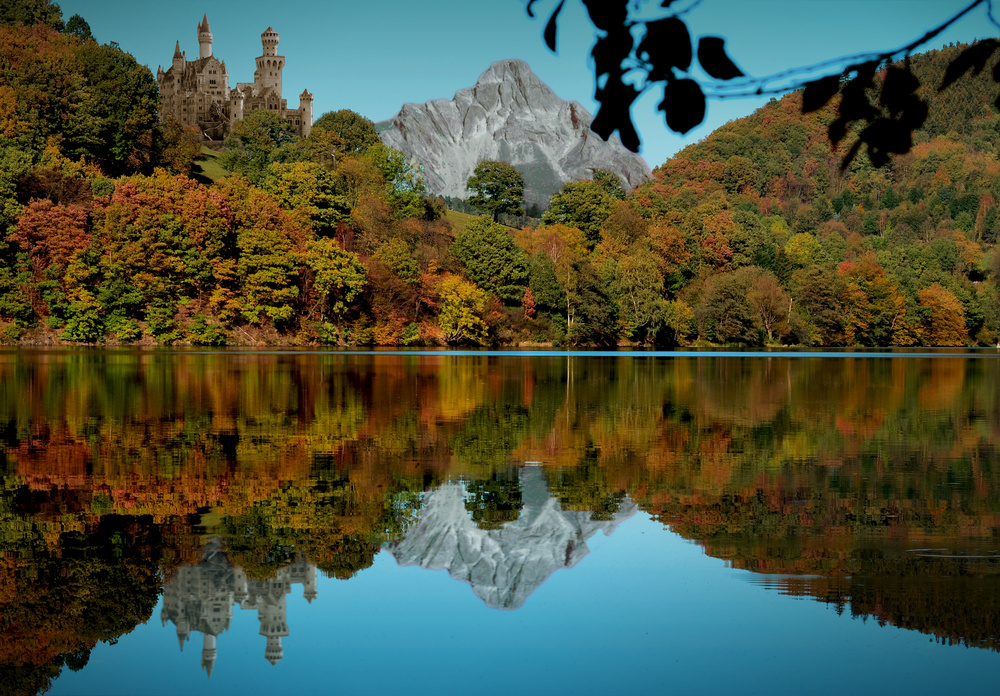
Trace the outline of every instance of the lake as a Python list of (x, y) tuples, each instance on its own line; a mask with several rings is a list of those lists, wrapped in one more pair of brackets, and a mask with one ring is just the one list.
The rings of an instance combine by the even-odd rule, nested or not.
[(0, 349), (0, 694), (353, 693), (477, 694), (758, 693), (959, 693), (994, 689), (1000, 673), (1000, 351), (698, 353), (142, 351)]

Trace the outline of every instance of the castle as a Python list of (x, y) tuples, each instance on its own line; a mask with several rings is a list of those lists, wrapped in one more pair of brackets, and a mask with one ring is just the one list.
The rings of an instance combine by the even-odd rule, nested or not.
[(197, 127), (205, 139), (222, 140), (232, 131), (234, 124), (253, 111), (266, 108), (289, 122), (300, 137), (307, 137), (311, 129), (313, 96), (306, 89), (301, 93), (299, 109), (288, 109), (286, 99), (282, 98), (282, 74), (286, 57), (277, 55), (279, 36), (270, 26), (262, 35), (262, 55), (257, 57), (253, 83), (237, 83), (234, 88), (229, 89), (229, 76), (225, 61), (218, 60), (212, 53), (213, 38), (206, 15), (197, 28), (200, 53), (198, 60), (188, 61), (177, 41), (171, 66), (165, 71), (158, 66), (157, 77), (161, 97), (160, 118), (164, 120), (172, 117), (185, 126)]
[(231, 566), (217, 543), (211, 543), (206, 548), (200, 565), (180, 567), (176, 576), (164, 589), (161, 616), (162, 624), (174, 623), (181, 651), (193, 631), (202, 633), (201, 665), (210, 678), (217, 656), (216, 637), (228, 630), (235, 604), (244, 610), (257, 610), (260, 624), (260, 634), (266, 638), (265, 659), (275, 666), (283, 657), (282, 637), (290, 635), (286, 619), (286, 595), (290, 593), (292, 584), (302, 583), (304, 599), (311, 603), (316, 597), (316, 566), (301, 559), (278, 571), (274, 579), (265, 581), (249, 580), (241, 569)]

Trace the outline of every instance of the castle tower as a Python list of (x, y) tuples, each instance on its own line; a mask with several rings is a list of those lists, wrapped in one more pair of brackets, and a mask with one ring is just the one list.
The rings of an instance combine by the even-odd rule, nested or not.
[(273, 90), (279, 99), (282, 92), (282, 74), (285, 58), (276, 54), (279, 41), (279, 34), (269, 27), (261, 36), (263, 50), (261, 56), (256, 59), (255, 86), (255, 93), (261, 95), (269, 89)]
[(276, 52), (279, 41), (279, 34), (273, 30), (270, 26), (262, 33), (261, 37), (263, 49), (263, 54), (265, 57), (272, 56), (277, 56)]
[[(316, 566), (312, 564), (307, 564), (305, 569), (304, 576), (302, 580), (304, 589), (303, 596), (310, 604), (318, 595), (316, 585)], [(306, 95), (308, 92), (304, 92)]]
[(198, 25), (198, 38), (200, 50), (200, 59), (204, 59), (212, 56), (212, 50), (213, 36), (210, 29), (206, 13), (204, 16), (203, 22)]
[(176, 630), (180, 651), (183, 652), (184, 644), (189, 637), (190, 633), (190, 627), (188, 621), (183, 618), (176, 623)]
[(175, 47), (175, 52), (172, 61), (172, 66), (177, 77), (182, 73), (186, 64), (186, 57), (184, 53), (182, 53), (179, 47), (179, 41), (177, 41)]
[(268, 636), (265, 652), (265, 659), (273, 665), (275, 665), (283, 659), (283, 649), (280, 636)]
[[(300, 106), (302, 122), (301, 129), (301, 134), (303, 138), (308, 137), (310, 133), (313, 119), (313, 96), (306, 88), (300, 96)], [(312, 581), (315, 583), (315, 576)], [(315, 569), (312, 573), (315, 574)]]
[(265, 652), (265, 657), (273, 666), (283, 658), (283, 650), (280, 639), (289, 635), (286, 617), (285, 596), (281, 595), (273, 603), (267, 602), (258, 608), (258, 614), (260, 625), (259, 634), (265, 636), (267, 640)]
[(206, 670), (209, 679), (210, 679), (217, 655), (216, 642), (216, 637), (206, 632), (204, 635), (201, 667)]

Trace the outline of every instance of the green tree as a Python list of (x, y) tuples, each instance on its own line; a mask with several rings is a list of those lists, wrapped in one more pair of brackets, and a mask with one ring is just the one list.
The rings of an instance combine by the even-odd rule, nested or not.
[(22, 23), (26, 25), (45, 24), (59, 31), (63, 31), (64, 25), (60, 6), (48, 0), (3, 0), (0, 4), (0, 25)]
[(253, 324), (260, 324), (265, 317), (277, 325), (287, 324), (294, 318), (295, 310), (293, 303), (299, 294), (299, 288), (293, 284), (296, 274), (295, 261), (292, 255), (290, 241), (278, 231), (271, 229), (253, 228), (241, 231), (236, 241), (240, 252), (237, 268), (243, 292), (242, 317)]
[(159, 126), (160, 154), (161, 164), (172, 173), (181, 174), (188, 176), (192, 174), (195, 160), (201, 155), (201, 139), (199, 129), (194, 126), (185, 126), (170, 116)]
[(616, 303), (619, 325), (623, 334), (630, 339), (642, 340), (655, 322), (660, 312), (660, 302), (663, 297), (663, 275), (658, 269), (656, 261), (647, 245), (636, 244), (629, 252), (620, 257), (606, 260), (604, 270), (609, 296)]
[(498, 222), (500, 214), (518, 215), (522, 214), (524, 179), (514, 167), (504, 162), (493, 160), (484, 160), (477, 165), (467, 182), (467, 190), (472, 194), (466, 201), (473, 206), (492, 215), (494, 222)]
[(617, 343), (617, 328), (614, 304), (604, 291), (602, 280), (596, 268), (591, 263), (584, 261), (574, 270), (573, 291), (567, 290), (567, 297), (573, 296), (573, 305), (568, 307), (567, 328), (567, 340), (571, 343), (579, 345), (599, 345), (612, 346)]
[(820, 261), (823, 251), (821, 244), (817, 241), (816, 237), (809, 233), (801, 232), (792, 235), (785, 244), (784, 250), (789, 259), (794, 264), (799, 267), (804, 267), (812, 265)]
[(738, 343), (752, 345), (760, 345), (762, 336), (755, 318), (755, 314), (748, 298), (751, 278), (751, 268), (745, 268), (732, 272), (719, 274), (708, 278), (701, 300), (696, 309), (700, 335), (708, 340), (720, 343)]
[(432, 218), (433, 214), (428, 217), (428, 209), (424, 197), (426, 193), (421, 167), (408, 160), (403, 152), (396, 150), (378, 142), (368, 147), (364, 155), (365, 159), (371, 161), (379, 171), (385, 183), (387, 201), (394, 211), (393, 219), (403, 219), (411, 217), (425, 217)]
[(350, 219), (351, 209), (345, 197), (337, 193), (337, 183), (334, 174), (316, 162), (276, 162), (269, 166), (260, 187), (269, 194), (286, 210), (298, 212), (307, 215), (316, 236), (333, 236), (338, 224)]
[(561, 313), (566, 307), (566, 294), (557, 279), (555, 265), (549, 255), (543, 251), (538, 251), (531, 260), (529, 267), (529, 285), (533, 295), (533, 300), (538, 308), (550, 312)]
[(280, 146), (293, 144), (296, 139), (292, 125), (276, 113), (260, 108), (247, 115), (242, 121), (238, 122), (225, 142), (227, 150), (219, 159), (221, 165), (231, 172), (240, 174), (255, 184), (261, 184), (267, 175), (269, 166), (274, 160)]
[(139, 172), (150, 173), (155, 162), (155, 138), (158, 120), (159, 98), (158, 84), (150, 70), (114, 44), (104, 45), (88, 40), (78, 50), (81, 71), (84, 78), (83, 99), (76, 104), (64, 131), (66, 141), (62, 149), (71, 160), (84, 156), (98, 164), (107, 175), (116, 176)]
[(781, 286), (776, 276), (770, 271), (751, 266), (747, 297), (756, 325), (766, 333), (769, 342), (782, 337), (787, 333), (789, 315), (791, 308), (790, 298)]
[(420, 281), (420, 274), (417, 262), (413, 255), (409, 246), (406, 242), (398, 237), (393, 237), (378, 248), (372, 258), (383, 265), (393, 274), (408, 284), (414, 285)]
[(320, 238), (307, 243), (306, 263), (314, 274), (313, 286), (322, 309), (322, 320), (328, 312), (338, 317), (344, 313), (365, 288), (367, 280), (367, 270), (354, 253), (345, 252), (335, 240), (327, 238)]
[(543, 214), (542, 221), (546, 226), (560, 223), (583, 231), (591, 248), (601, 240), (601, 228), (613, 210), (612, 199), (601, 185), (594, 181), (569, 182), (550, 199), (550, 208)]
[(84, 41), (93, 39), (91, 28), (88, 22), (80, 14), (74, 14), (67, 21), (65, 27), (65, 33), (70, 34)]
[(521, 302), (528, 277), (528, 260), (522, 249), (518, 247), (505, 227), (491, 220), (484, 215), (472, 221), (456, 235), (456, 239), (451, 248), (452, 254), (467, 267), (469, 276), (480, 288), (497, 295), (508, 303)]
[(373, 121), (353, 111), (345, 109), (327, 112), (314, 121), (312, 130), (328, 131), (336, 135), (340, 140), (343, 154), (363, 155), (372, 146), (381, 142)]
[(598, 169), (593, 171), (593, 179), (596, 183), (600, 184), (612, 199), (620, 200), (624, 200), (628, 197), (620, 176), (612, 172), (607, 170)]
[(808, 325), (809, 339), (811, 343), (823, 345), (836, 345), (842, 343), (845, 326), (843, 299), (845, 289), (841, 276), (832, 270), (822, 267), (812, 266), (794, 272), (791, 279), (795, 310)]

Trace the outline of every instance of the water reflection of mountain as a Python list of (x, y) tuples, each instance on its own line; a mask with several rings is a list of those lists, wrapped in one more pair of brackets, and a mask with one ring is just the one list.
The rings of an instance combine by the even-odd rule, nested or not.
[(522, 508), (517, 518), (498, 529), (481, 529), (467, 512), (465, 488), (459, 483), (446, 483), (427, 495), (419, 523), (401, 540), (387, 546), (400, 565), (418, 565), (426, 569), (447, 570), (453, 578), (469, 583), (476, 594), (491, 608), (515, 609), (557, 569), (574, 567), (589, 551), (586, 541), (598, 531), (609, 535), (620, 522), (632, 516), (638, 508), (628, 500), (608, 520), (594, 520), (591, 512), (564, 510), (557, 499), (550, 495), (541, 467), (527, 467), (521, 470), (520, 481)]
[[(516, 606), (554, 570), (575, 563), (591, 535), (637, 507), (736, 568), (798, 577), (780, 590), (810, 596), (888, 623), (995, 650), (997, 603), (992, 569), (963, 570), (905, 559), (903, 544), (996, 547), (1000, 529), (1000, 362), (979, 352), (968, 358), (845, 359), (717, 356), (645, 358), (244, 354), (77, 352), (63, 354), (23, 351), (0, 356), (0, 683), (43, 684), (62, 669), (83, 666), (93, 645), (115, 639), (146, 619), (155, 606), (161, 578), (199, 557), (206, 536), (223, 535), (230, 562), (261, 581), (303, 556), (331, 576), (361, 583), (378, 550), (389, 547), (400, 561), (448, 569), (494, 606)], [(495, 478), (511, 461), (545, 461), (514, 489)], [(547, 494), (533, 502), (539, 476)]]
[(243, 610), (257, 610), (260, 624), (260, 634), (266, 638), (265, 658), (274, 666), (283, 658), (282, 638), (290, 635), (286, 619), (286, 597), (291, 591), (293, 584), (303, 584), (303, 597), (309, 602), (316, 598), (316, 566), (301, 560), (278, 571), (272, 580), (249, 580), (242, 570), (231, 566), (217, 543), (211, 543), (206, 549), (203, 561), (197, 565), (182, 566), (164, 588), (161, 620), (164, 626), (170, 621), (175, 625), (181, 651), (193, 632), (202, 633), (202, 649), (201, 664), (210, 678), (217, 655), (217, 637), (228, 630), (235, 604)]

